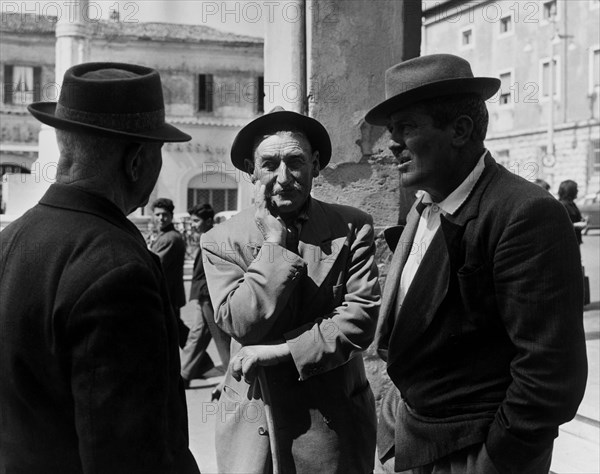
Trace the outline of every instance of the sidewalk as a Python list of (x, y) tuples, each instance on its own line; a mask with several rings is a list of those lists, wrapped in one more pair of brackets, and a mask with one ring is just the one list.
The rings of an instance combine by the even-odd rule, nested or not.
[(599, 337), (600, 325), (600, 310), (595, 309), (584, 312), (584, 320), (588, 360), (588, 378), (585, 395), (574, 420), (561, 426), (559, 432), (559, 437), (555, 440), (551, 472), (555, 474), (600, 474), (600, 341)]

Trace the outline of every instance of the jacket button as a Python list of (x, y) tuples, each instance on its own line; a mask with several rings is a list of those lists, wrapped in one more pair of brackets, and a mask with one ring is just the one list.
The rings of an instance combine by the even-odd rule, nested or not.
[(258, 434), (262, 436), (268, 436), (268, 431), (262, 426), (261, 425), (258, 429)]

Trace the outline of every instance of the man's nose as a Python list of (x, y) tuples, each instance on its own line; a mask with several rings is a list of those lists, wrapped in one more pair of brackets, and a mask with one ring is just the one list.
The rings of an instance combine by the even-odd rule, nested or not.
[(286, 163), (281, 163), (277, 170), (277, 174), (276, 179), (277, 183), (282, 184), (284, 184), (288, 182), (291, 178), (290, 170), (289, 169), (285, 164)]
[(395, 157), (398, 157), (406, 147), (404, 143), (400, 143), (394, 140), (390, 140), (388, 147), (391, 150)]

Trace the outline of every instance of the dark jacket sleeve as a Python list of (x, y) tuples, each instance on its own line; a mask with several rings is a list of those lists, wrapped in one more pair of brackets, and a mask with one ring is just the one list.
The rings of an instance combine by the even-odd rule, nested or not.
[(87, 473), (197, 473), (198, 469), (188, 448), (186, 405), (179, 380), (179, 367), (174, 316), (165, 310), (160, 287), (152, 271), (139, 265), (128, 264), (112, 270), (85, 291), (73, 307), (68, 321), (67, 334), (70, 350), (71, 388), (75, 409), (76, 428), (83, 471)]
[(552, 199), (535, 198), (524, 201), (512, 216), (498, 242), (493, 263), (497, 305), (503, 325), (517, 353), (511, 363), (512, 382), (490, 428), (486, 442), (490, 456), (501, 472), (521, 472), (521, 467), (550, 446), (558, 431), (558, 426), (574, 417), (585, 390), (587, 374), (587, 365), (583, 319), (583, 305), (581, 261), (578, 246), (569, 220), (560, 203)]

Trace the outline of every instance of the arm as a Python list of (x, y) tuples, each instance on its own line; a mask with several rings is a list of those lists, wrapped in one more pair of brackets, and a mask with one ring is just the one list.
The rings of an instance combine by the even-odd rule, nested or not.
[(203, 234), (201, 242), (207, 280), (212, 302), (215, 309), (215, 322), (226, 332), (243, 345), (260, 344), (284, 309), (291, 294), (306, 271), (306, 263), (299, 256), (277, 244), (265, 242), (255, 258), (245, 270), (243, 266), (241, 250), (226, 248), (227, 242), (215, 242), (209, 234)]
[(173, 333), (175, 321), (166, 321), (158, 285), (149, 269), (135, 265), (125, 265), (107, 273), (84, 292), (72, 309), (68, 324), (68, 335), (70, 346), (71, 384), (75, 408), (75, 419), (83, 472), (106, 473), (167, 473), (175, 471), (174, 464), (187, 454), (187, 428), (185, 420), (185, 401), (176, 396), (178, 388), (178, 371), (173, 362), (178, 356)]
[(568, 218), (559, 202), (549, 199), (531, 199), (522, 204), (506, 227), (498, 243), (494, 259), (494, 281), (496, 289), (497, 305), (503, 325), (516, 349), (516, 354), (511, 364), (512, 382), (489, 430), (486, 445), (491, 458), (502, 471), (519, 472), (520, 466), (546, 449), (557, 435), (559, 425), (573, 418), (584, 393), (587, 370), (585, 342), (582, 320), (583, 308), (581, 261), (578, 246)]
[(378, 280), (378, 272), (375, 260), (374, 229), (370, 215), (367, 220), (357, 227), (355, 239), (350, 244), (350, 251), (345, 284), (346, 292), (342, 302), (332, 313), (320, 317), (285, 334), (285, 338), (295, 364), (302, 380), (334, 369), (344, 364), (357, 353), (367, 348), (373, 340), (380, 302), (380, 290)]

